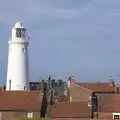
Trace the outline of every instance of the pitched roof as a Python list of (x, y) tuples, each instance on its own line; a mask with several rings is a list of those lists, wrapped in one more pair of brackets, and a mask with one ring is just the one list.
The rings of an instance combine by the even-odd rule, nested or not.
[(4, 91), (2, 92), (1, 90), (0, 95), (0, 111), (15, 111), (13, 110), (18, 111), (36, 111), (40, 110), (40, 102), (42, 99), (42, 94), (38, 91)]
[(90, 90), (80, 86), (80, 85), (72, 83), (70, 84), (69, 93), (72, 98), (72, 102), (77, 102), (84, 101), (88, 101), (89, 96), (91, 95), (92, 91), (90, 91)]
[(99, 96), (98, 101), (98, 111), (101, 112), (120, 112), (120, 94), (116, 95), (118, 94), (113, 94), (115, 95), (103, 95)]
[(94, 92), (114, 92), (114, 87), (107, 83), (76, 83), (78, 84), (82, 87), (83, 87), (90, 90)]
[(78, 102), (74, 103), (56, 103), (55, 106), (53, 106), (50, 113), (50, 117), (55, 118), (89, 118), (90, 116), (90, 111), (88, 107), (88, 103), (86, 102), (82, 102), (76, 103)]

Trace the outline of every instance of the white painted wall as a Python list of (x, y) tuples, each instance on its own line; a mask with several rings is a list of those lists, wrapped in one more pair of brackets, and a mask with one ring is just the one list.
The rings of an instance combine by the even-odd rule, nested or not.
[[(29, 80), (28, 75), (29, 77), (28, 70), (28, 39), (27, 41), (26, 36), (18, 38), (16, 36), (16, 28), (24, 28), (22, 23), (20, 22), (18, 22), (13, 26), (12, 31), (12, 38), (9, 42), (8, 41), (9, 45), (8, 62), (7, 75), (6, 90), (24, 90), (26, 86), (27, 88), (29, 84), (28, 82)], [(11, 80), (11, 84), (10, 82)]]

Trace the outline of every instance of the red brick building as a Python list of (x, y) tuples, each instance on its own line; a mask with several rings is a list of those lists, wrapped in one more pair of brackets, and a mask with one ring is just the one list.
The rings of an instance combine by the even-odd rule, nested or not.
[[(54, 119), (57, 120), (77, 119), (80, 120), (96, 119), (98, 117), (96, 113), (98, 113), (98, 109), (99, 109), (98, 103), (100, 100), (100, 96), (105, 95), (115, 95), (116, 91), (116, 87), (114, 83), (115, 82), (101, 83), (79, 83), (71, 82), (68, 88), (68, 102), (59, 103), (59, 102), (52, 106), (49, 110), (49, 116)], [(105, 114), (106, 118), (110, 118), (109, 120), (112, 118), (112, 114), (110, 113), (111, 116), (108, 116), (109, 113), (105, 113), (104, 111), (104, 116)], [(99, 112), (99, 116), (100, 120), (102, 120), (101, 116), (101, 112)]]
[[(111, 95), (102, 95), (98, 97), (98, 112), (94, 114), (98, 114), (98, 118), (104, 120), (108, 119), (111, 120), (115, 117), (111, 114), (114, 113), (118, 113), (116, 115), (119, 113), (120, 114), (120, 94), (115, 94)], [(116, 120), (120, 120), (120, 116), (119, 114), (118, 117), (119, 119)]]
[(12, 120), (16, 118), (34, 118), (36, 119), (40, 117), (41, 104), (42, 100), (42, 94), (38, 91), (33, 91), (35, 92), (31, 91), (2, 91), (4, 92), (0, 92), (0, 120)]
[(88, 103), (86, 102), (76, 102), (74, 103), (57, 103), (50, 108), (49, 117), (53, 119), (53, 120), (56, 119), (62, 120), (71, 119), (77, 119), (75, 120), (83, 119), (87, 119), (91, 118), (91, 113), (89, 108), (88, 107)]
[[(65, 100), (61, 102), (55, 101), (55, 104), (50, 105), (50, 99), (47, 98), (51, 98), (51, 94), (47, 93), (51, 91), (45, 91), (44, 94), (39, 91), (1, 91), (0, 94), (0, 120), (8, 120), (13, 120), (13, 118), (33, 118), (37, 120), (40, 116), (41, 112), (41, 107), (44, 111), (44, 107), (43, 104), (47, 105), (44, 101), (46, 98), (49, 105), (47, 107), (47, 111), (45, 111), (46, 115), (47, 116), (51, 119), (56, 120), (69, 120), (73, 119), (80, 120), (86, 120), (94, 118), (98, 118), (102, 120), (112, 119), (112, 113), (120, 112), (118, 108), (119, 104), (118, 103), (120, 100), (119, 94), (116, 95), (116, 93), (119, 93), (119, 89), (115, 89), (117, 88), (113, 82), (103, 83), (77, 83), (71, 82), (69, 88), (67, 89), (68, 91), (68, 95)], [(109, 103), (113, 103), (116, 102), (115, 104), (111, 104), (111, 107)], [(52, 96), (53, 98), (51, 99), (54, 99), (54, 95)]]
[(77, 83), (71, 82), (70, 85), (69, 90), (69, 94), (71, 98), (72, 102), (85, 101), (89, 101), (89, 97), (94, 93), (95, 95), (108, 94), (114, 94), (115, 92), (115, 88), (116, 88), (114, 84), (114, 83), (109, 82), (107, 83)]

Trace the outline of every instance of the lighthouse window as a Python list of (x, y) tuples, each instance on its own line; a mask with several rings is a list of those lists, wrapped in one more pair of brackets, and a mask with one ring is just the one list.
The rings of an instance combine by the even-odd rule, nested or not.
[(25, 52), (25, 50), (26, 49), (22, 48), (22, 52)]
[(16, 37), (21, 38), (19, 37), (24, 37), (25, 33), (25, 29), (23, 28), (16, 28)]

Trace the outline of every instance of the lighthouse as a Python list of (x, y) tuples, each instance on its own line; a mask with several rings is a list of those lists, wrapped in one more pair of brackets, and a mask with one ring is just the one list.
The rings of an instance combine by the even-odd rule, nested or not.
[(28, 44), (29, 44), (27, 35), (26, 34), (26, 30), (22, 22), (18, 21), (12, 28), (11, 33), (11, 39), (9, 42), (8, 40), (9, 46), (8, 60), (7, 73), (6, 90), (8, 91), (12, 90), (10, 91), (19, 91), (27, 89), (29, 86), (29, 79), (28, 62)]

